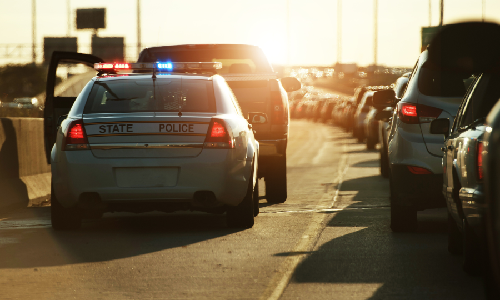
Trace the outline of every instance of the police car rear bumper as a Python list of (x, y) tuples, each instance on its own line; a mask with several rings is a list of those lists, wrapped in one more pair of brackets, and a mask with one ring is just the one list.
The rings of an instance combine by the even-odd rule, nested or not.
[[(189, 158), (120, 158), (104, 159), (94, 157), (89, 150), (60, 152), (61, 158), (51, 164), (53, 185), (58, 198), (63, 206), (70, 207), (77, 205), (83, 193), (98, 193), (102, 202), (132, 202), (136, 203), (156, 201), (176, 203), (195, 203), (195, 193), (200, 191), (207, 192), (213, 192), (218, 203), (234, 206), (239, 204), (246, 194), (252, 166), (252, 161), (234, 159), (229, 149), (204, 149), (197, 157)], [(170, 186), (160, 186), (134, 187), (129, 180), (127, 187), (119, 186), (118, 181), (123, 179), (117, 178), (117, 171), (121, 168), (131, 169), (156, 168), (176, 169), (174, 181), (170, 180)]]

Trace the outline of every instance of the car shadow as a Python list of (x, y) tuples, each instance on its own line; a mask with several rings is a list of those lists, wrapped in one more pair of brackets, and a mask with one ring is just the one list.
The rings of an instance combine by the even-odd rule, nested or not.
[[(447, 251), (447, 220), (446, 209), (429, 210), (418, 213), (418, 230), (411, 233), (393, 233), (389, 228), (390, 214), (389, 201), (387, 195), (388, 184), (386, 179), (381, 179), (377, 176), (346, 180), (342, 185), (342, 191), (346, 197), (351, 197), (352, 204), (337, 212), (327, 211), (322, 213), (333, 214), (322, 233), (315, 250), (298, 253), (279, 253), (275, 256), (298, 255), (305, 254), (306, 256), (296, 269), (287, 290), (293, 289), (295, 284), (320, 283), (322, 287), (316, 291), (321, 295), (322, 291), (329, 291), (328, 284), (334, 289), (343, 289), (356, 286), (356, 284), (368, 284), (362, 287), (376, 286), (375, 290), (365, 299), (480, 299), (484, 298), (481, 279), (468, 276), (461, 270), (460, 257), (450, 255)], [(309, 296), (314, 299), (314, 289)]]
[(0, 228), (2, 234), (0, 238), (0, 269), (11, 268), (31, 268), (95, 262), (101, 262), (137, 256), (173, 248), (182, 247), (235, 233), (242, 230), (227, 228), (225, 215), (216, 215), (201, 213), (176, 213), (172, 214), (150, 213), (136, 215), (119, 213), (107, 215), (100, 220), (84, 220), (81, 229), (76, 231), (54, 231), (50, 225), (50, 221), (46, 220), (43, 226), (22, 226), (22, 220), (18, 221), (20, 225), (9, 228)]

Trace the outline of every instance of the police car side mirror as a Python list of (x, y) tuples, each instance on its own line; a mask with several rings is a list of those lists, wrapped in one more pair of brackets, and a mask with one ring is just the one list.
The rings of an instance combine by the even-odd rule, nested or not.
[(396, 99), (394, 90), (383, 90), (381, 91), (375, 91), (373, 94), (373, 98), (372, 103), (375, 108), (380, 109), (381, 109), (394, 106), (395, 102), (395, 98)]
[(59, 128), (64, 120), (69, 116), (66, 114), (64, 115), (59, 116), (57, 123), (56, 128)]
[(286, 92), (292, 92), (300, 89), (301, 88), (301, 84), (299, 80), (297, 78), (293, 77), (283, 77), (285, 78), (281, 78), (281, 81), (282, 85)]
[(263, 124), (267, 123), (268, 118), (266, 113), (258, 112), (252, 112), (248, 113), (248, 119), (247, 119), (250, 124)]
[(441, 119), (436, 119), (431, 122), (430, 125), (430, 133), (433, 134), (442, 134), (446, 137), (444, 138), (448, 137), (449, 133), (449, 119), (447, 118), (439, 118)]

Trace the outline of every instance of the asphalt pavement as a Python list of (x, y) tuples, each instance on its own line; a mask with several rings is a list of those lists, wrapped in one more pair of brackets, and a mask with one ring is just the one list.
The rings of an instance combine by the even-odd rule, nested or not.
[(446, 249), (446, 209), (419, 212), (419, 227), (416, 233), (391, 233), (389, 226), (389, 204), (388, 181), (378, 174), (378, 151), (369, 151), (340, 129), (327, 124), (315, 123), (304, 120), (292, 120), (288, 151), (288, 199), (286, 203), (270, 205), (265, 201), (264, 182), (260, 182), (260, 213), (253, 228), (245, 230), (227, 229), (224, 215), (182, 212), (173, 214), (154, 213), (140, 214), (106, 214), (103, 219), (85, 221), (81, 230), (73, 232), (56, 232), (51, 229), (49, 208), (26, 208), (0, 212), (0, 299), (484, 299), (481, 278), (468, 276), (461, 269), (460, 256), (451, 256)]

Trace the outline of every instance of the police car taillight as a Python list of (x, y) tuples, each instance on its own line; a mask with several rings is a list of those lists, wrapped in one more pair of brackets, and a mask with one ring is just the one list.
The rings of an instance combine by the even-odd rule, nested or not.
[(80, 118), (79, 120), (75, 120), (71, 122), (67, 128), (64, 138), (63, 137), (62, 151), (85, 150), (89, 149), (88, 141), (83, 122)]
[(228, 124), (224, 120), (220, 119), (212, 119), (208, 129), (206, 138), (204, 143), (204, 147), (208, 148), (229, 149), (234, 148), (234, 141), (232, 133)]

